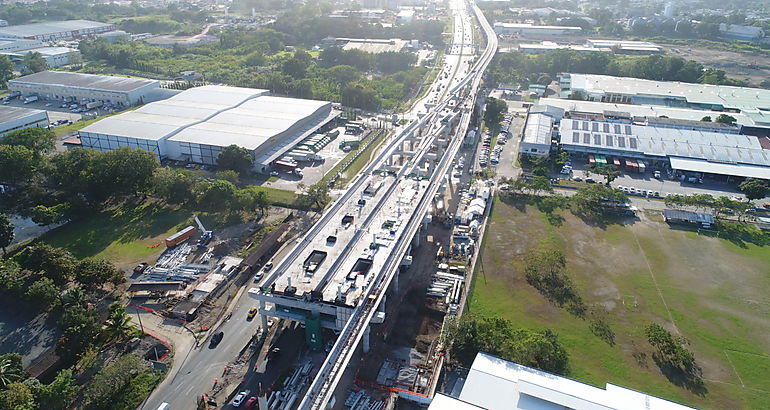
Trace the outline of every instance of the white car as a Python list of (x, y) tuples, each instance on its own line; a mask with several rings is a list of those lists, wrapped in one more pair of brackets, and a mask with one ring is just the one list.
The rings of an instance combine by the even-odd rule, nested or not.
[(240, 391), (242, 392), (238, 393), (231, 403), (233, 407), (240, 407), (243, 402), (244, 402), (248, 395), (248, 391)]

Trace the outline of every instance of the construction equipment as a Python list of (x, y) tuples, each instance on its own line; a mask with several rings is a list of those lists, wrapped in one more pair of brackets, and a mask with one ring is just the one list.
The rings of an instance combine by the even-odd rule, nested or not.
[(205, 248), (213, 237), (213, 231), (209, 230), (206, 230), (199, 218), (195, 215), (192, 215), (198, 227), (202, 233), (198, 241), (197, 246), (199, 248)]

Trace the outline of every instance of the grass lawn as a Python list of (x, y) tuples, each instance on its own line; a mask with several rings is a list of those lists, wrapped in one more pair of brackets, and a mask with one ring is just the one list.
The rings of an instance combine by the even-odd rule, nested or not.
[(217, 229), (241, 221), (238, 215), (231, 216), (226, 213), (215, 213), (201, 212), (186, 208), (171, 207), (149, 201), (137, 206), (132, 204), (112, 207), (96, 214), (89, 218), (70, 223), (47, 233), (41, 237), (39, 241), (58, 247), (66, 248), (78, 258), (95, 257), (107, 259), (119, 266), (156, 258), (165, 248), (164, 239), (188, 225), (196, 226), (191, 216), (196, 213), (208, 229)]
[[(587, 224), (569, 213), (563, 213), (565, 220), (559, 227), (550, 225), (543, 214), (532, 207), (505, 203), (497, 198), (484, 241), (482, 255), (469, 300), (469, 311), (476, 314), (504, 316), (518, 326), (535, 329), (550, 328), (556, 332), (570, 354), (570, 377), (602, 387), (609, 382), (693, 406), (708, 408), (770, 408), (770, 299), (766, 296), (770, 285), (770, 247), (698, 235), (692, 232), (670, 228), (655, 215), (641, 214), (640, 218), (602, 227)], [(586, 304), (603, 306), (609, 311), (608, 320), (616, 335), (616, 345), (610, 346), (592, 334), (587, 321), (573, 316), (549, 302), (521, 277), (522, 261), (525, 254), (544, 240), (564, 250), (568, 263), (567, 268)], [(643, 328), (653, 320), (686, 337), (703, 372), (704, 386), (685, 385), (677, 377), (667, 378), (652, 358), (652, 351), (643, 334)]]

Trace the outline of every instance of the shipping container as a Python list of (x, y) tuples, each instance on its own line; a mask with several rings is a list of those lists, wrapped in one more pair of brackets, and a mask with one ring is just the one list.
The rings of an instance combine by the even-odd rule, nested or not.
[(167, 247), (173, 247), (183, 242), (189, 238), (197, 234), (196, 228), (192, 226), (189, 226), (174, 234), (167, 238), (166, 237), (165, 243)]

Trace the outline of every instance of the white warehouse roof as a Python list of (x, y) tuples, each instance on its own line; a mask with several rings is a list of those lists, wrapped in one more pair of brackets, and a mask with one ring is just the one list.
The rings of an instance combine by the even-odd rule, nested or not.
[(660, 117), (664, 116), (669, 118), (682, 120), (699, 121), (705, 116), (709, 116), (714, 120), (721, 114), (728, 114), (735, 118), (737, 124), (744, 125), (755, 125), (755, 122), (748, 116), (741, 113), (725, 113), (723, 112), (648, 105), (636, 105), (615, 103), (575, 100), (552, 98), (541, 98), (538, 102), (539, 105), (558, 107), (565, 111), (593, 113), (601, 114), (607, 111), (624, 112), (633, 117)]
[(689, 407), (640, 392), (608, 383), (604, 389), (504, 360), (484, 353), (478, 353), (471, 368), (458, 399), (443, 396), (431, 403), (429, 410), (450, 409), (472, 409), (476, 407), (491, 410), (508, 410), (512, 409), (541, 410), (572, 408), (573, 409), (594, 409), (609, 410), (613, 409), (634, 410), (691, 409)]
[(689, 104), (697, 104), (744, 110), (760, 108), (770, 109), (770, 90), (754, 88), (713, 85), (677, 82), (665, 82), (614, 76), (586, 74), (569, 74), (570, 90), (583, 90), (590, 94), (615, 94), (635, 96), (660, 96), (668, 98), (678, 98), (686, 100)]
[[(313, 131), (331, 118), (331, 102), (267, 96), (268, 90), (209, 85), (186, 90), (168, 99), (148, 104), (136, 110), (107, 118), (85, 127), (80, 131), (81, 137), (103, 138), (111, 136), (140, 140), (159, 142), (159, 155), (166, 156), (166, 148), (179, 147), (181, 143), (202, 146), (222, 147), (237, 145), (253, 151), (260, 147), (264, 152), (256, 159), (261, 162), (266, 161), (270, 155), (279, 155), (282, 149), (304, 133)], [(168, 153), (173, 156), (178, 149)]]
[(249, 99), (267, 93), (267, 90), (249, 89), (233, 87), (213, 86), (205, 86), (187, 90), (168, 99), (148, 104), (136, 110), (103, 119), (82, 129), (84, 133), (110, 135), (156, 141), (165, 139), (192, 125), (206, 120)]
[(219, 113), (208, 120), (187, 128), (169, 139), (173, 141), (220, 146), (237, 145), (251, 150), (255, 149), (272, 137), (287, 130), (300, 120), (312, 115), (319, 109), (330, 103), (322, 101), (287, 98), (270, 96), (262, 96), (250, 100), (238, 106)]

